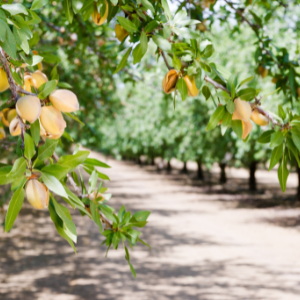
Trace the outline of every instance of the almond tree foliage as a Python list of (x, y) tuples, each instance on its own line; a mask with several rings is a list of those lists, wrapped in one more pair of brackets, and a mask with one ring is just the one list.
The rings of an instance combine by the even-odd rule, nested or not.
[[(98, 127), (100, 121), (108, 118), (112, 123), (116, 112), (124, 105), (115, 95), (117, 73), (123, 82), (139, 80), (132, 65), (140, 64), (145, 72), (151, 67), (142, 64), (149, 46), (154, 42), (156, 59), (162, 58), (168, 71), (163, 81), (162, 90), (167, 94), (160, 106), (152, 109), (161, 109), (161, 122), (149, 122), (147, 128), (140, 127), (139, 120), (136, 116), (130, 127), (120, 121), (120, 130), (126, 130), (129, 138), (125, 143), (118, 139), (118, 148), (137, 154), (146, 152), (149, 156), (160, 155), (169, 159), (175, 155), (183, 160), (193, 159), (199, 162), (223, 161), (225, 152), (212, 145), (203, 135), (216, 139), (223, 139), (223, 146), (236, 149), (237, 138), (246, 142), (254, 149), (257, 142), (267, 144), (271, 150), (270, 170), (279, 162), (278, 177), (283, 192), (294, 158), (299, 165), (300, 135), (300, 116), (295, 109), (300, 94), (299, 79), (299, 58), (295, 55), (289, 55), (289, 48), (275, 46), (266, 29), (277, 17), (284, 18), (286, 12), (292, 12), (299, 1), (261, 1), (249, 0), (237, 2), (207, 0), (180, 2), (175, 11), (170, 8), (166, 0), (153, 1), (145, 0), (74, 0), (51, 1), (47, 0), (17, 1), (0, 1), (0, 58), (1, 126), (0, 130), (1, 146), (1, 158), (8, 158), (0, 167), (0, 185), (11, 185), (12, 194), (5, 221), (5, 231), (11, 229), (25, 198), (37, 209), (48, 208), (52, 220), (59, 234), (68, 241), (73, 248), (77, 239), (76, 228), (72, 220), (68, 207), (77, 208), (83, 216), (92, 219), (98, 226), (108, 251), (112, 245), (116, 250), (121, 242), (131, 270), (135, 276), (126, 244), (133, 248), (138, 242), (148, 245), (139, 237), (141, 232), (135, 229), (145, 227), (150, 212), (143, 211), (132, 214), (126, 211), (124, 205), (117, 213), (108, 203), (111, 196), (102, 183), (109, 178), (97, 169), (110, 167), (104, 163), (88, 156), (91, 154), (76, 147), (72, 154), (65, 153), (73, 139), (83, 140), (86, 145), (96, 145), (102, 137)], [(274, 91), (280, 96), (281, 105), (268, 111), (262, 107), (265, 92), (253, 84), (253, 75), (243, 78), (233, 69), (225, 68), (216, 57), (213, 42), (203, 39), (203, 34), (217, 21), (222, 25), (231, 24), (233, 18), (232, 34), (242, 33), (241, 23), (248, 25), (256, 39), (255, 57), (257, 65), (256, 72), (262, 77), (271, 76), (279, 89)], [(201, 93), (207, 102), (190, 98), (182, 111), (178, 108), (172, 116), (166, 108), (171, 94), (174, 107), (178, 98), (184, 101), (189, 97), (196, 97)], [(270, 125), (261, 135), (255, 134), (250, 143), (248, 139), (253, 126), (250, 119), (257, 125)], [(90, 176), (87, 187), (83, 179), (83, 171)], [(70, 134), (65, 130), (66, 124), (63, 115), (68, 119)], [(198, 114), (203, 116), (199, 125)], [(298, 32), (299, 24), (293, 29)], [(142, 117), (149, 117), (145, 111)], [(64, 154), (60, 158), (56, 152)], [(198, 130), (189, 130), (192, 126)]]

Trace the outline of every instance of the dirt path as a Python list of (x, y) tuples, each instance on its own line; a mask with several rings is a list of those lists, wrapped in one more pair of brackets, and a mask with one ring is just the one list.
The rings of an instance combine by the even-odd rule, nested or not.
[[(0, 300), (16, 299), (21, 300), (49, 299), (60, 300), (93, 300), (97, 299), (114, 300), (150, 300), (231, 299), (275, 299), (300, 300), (300, 232), (298, 227), (284, 228), (268, 222), (284, 216), (300, 216), (299, 209), (288, 209), (268, 208), (262, 209), (236, 208), (233, 204), (235, 199), (257, 197), (257, 195), (249, 196), (242, 192), (238, 194), (224, 193), (216, 186), (211, 188), (188, 185), (189, 179), (183, 175), (169, 175), (159, 174), (148, 166), (149, 170), (123, 162), (117, 162), (111, 159), (107, 162), (114, 167), (108, 172), (111, 178), (112, 205), (119, 208), (123, 202), (129, 210), (152, 210), (149, 223), (143, 232), (143, 238), (153, 247), (151, 251), (141, 245), (133, 251), (131, 257), (139, 278), (134, 279), (130, 273), (122, 251), (111, 251), (108, 258), (104, 259), (105, 249), (99, 246), (102, 240), (95, 225), (86, 218), (81, 218), (77, 212), (74, 219), (78, 227), (79, 240), (77, 246), (78, 256), (72, 254), (72, 249), (57, 234), (46, 211), (33, 211), (28, 204), (24, 206), (13, 230), (8, 234), (4, 234), (2, 228), (0, 234)], [(272, 191), (278, 194), (278, 186)], [(265, 194), (258, 197), (265, 197), (270, 194)], [(227, 187), (233, 187), (230, 182)]]

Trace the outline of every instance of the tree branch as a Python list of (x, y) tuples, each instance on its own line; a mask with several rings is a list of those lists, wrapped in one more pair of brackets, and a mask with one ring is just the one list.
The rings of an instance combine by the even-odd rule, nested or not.
[(10, 69), (9, 63), (6, 57), (6, 54), (2, 47), (0, 47), (0, 60), (2, 61), (5, 71), (7, 75), (8, 80), (13, 97), (16, 103), (19, 97), (19, 96), (17, 92), (17, 87), (12, 76)]
[[(274, 118), (271, 114), (259, 107), (260, 104), (259, 99), (258, 101), (255, 97), (256, 102), (252, 104), (251, 105), (252, 109), (257, 109), (258, 112), (266, 117), (272, 124), (280, 127), (283, 128), (287, 125), (285, 124), (283, 124), (274, 119)], [(220, 89), (226, 92), (230, 95), (231, 95), (228, 89), (222, 85), (210, 78), (209, 76), (205, 75), (204, 80), (207, 82), (211, 83), (216, 89)]]

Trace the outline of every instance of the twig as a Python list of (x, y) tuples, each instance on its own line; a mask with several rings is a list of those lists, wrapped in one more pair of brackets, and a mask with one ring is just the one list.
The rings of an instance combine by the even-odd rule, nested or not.
[[(69, 182), (72, 186), (80, 199), (85, 198), (90, 198), (88, 194), (87, 195), (83, 195), (80, 188), (79, 188), (70, 174), (68, 172), (67, 177), (67, 178)], [(107, 228), (112, 228), (112, 226), (108, 220), (104, 217), (100, 211), (99, 212), (100, 218), (103, 223), (106, 224)], [(58, 155), (56, 153), (52, 153), (54, 154), (52, 155), (55, 160), (58, 161), (59, 159)], [(91, 198), (90, 200), (92, 200)]]
[(5, 71), (7, 75), (8, 80), (13, 97), (16, 103), (19, 97), (19, 96), (17, 92), (17, 87), (12, 76), (10, 69), (9, 63), (6, 57), (6, 54), (2, 47), (0, 47), (0, 58), (3, 64)]
[(161, 54), (167, 67), (169, 70), (173, 69), (169, 64), (165, 55), (164, 51), (161, 51)]
[(225, 0), (225, 1), (231, 8), (235, 10), (237, 14), (239, 14), (242, 19), (246, 22), (247, 22), (250, 27), (254, 30), (260, 29), (262, 27), (257, 24), (254, 24), (249, 21), (243, 14), (241, 10), (234, 7), (232, 3), (227, 1), (228, 0)]
[(209, 76), (205, 75), (204, 80), (207, 82), (212, 83), (210, 84), (214, 85), (215, 88), (220, 89), (226, 92), (230, 95), (231, 95), (231, 94), (226, 87), (225, 87), (219, 83), (210, 78)]
[(27, 91), (22, 88), (23, 87), (17, 86), (16, 88), (17, 92), (24, 94), (33, 96), (37, 96), (37, 94), (30, 92)]

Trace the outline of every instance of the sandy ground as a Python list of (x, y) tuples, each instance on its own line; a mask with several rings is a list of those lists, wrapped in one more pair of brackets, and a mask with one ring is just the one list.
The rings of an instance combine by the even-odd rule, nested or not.
[[(65, 300), (102, 299), (111, 300), (145, 300), (152, 299), (163, 300), (218, 299), (222, 300), (259, 299), (300, 299), (300, 240), (299, 223), (300, 209), (283, 206), (273, 206), (274, 201), (291, 198), (297, 183), (296, 175), (292, 175), (288, 183), (287, 195), (283, 196), (279, 189), (275, 172), (258, 171), (257, 177), (260, 183), (258, 193), (252, 194), (247, 193), (247, 171), (229, 170), (230, 179), (224, 187), (217, 184), (212, 173), (211, 184), (203, 183), (193, 179), (193, 176), (180, 174), (177, 170), (168, 175), (163, 171), (158, 173), (155, 167), (147, 166), (142, 167), (128, 162), (118, 162), (93, 153), (94, 156), (107, 161), (113, 168), (106, 173), (111, 177), (110, 192), (114, 193), (110, 204), (118, 209), (124, 203), (129, 210), (152, 210), (147, 227), (143, 231), (142, 238), (152, 246), (152, 251), (140, 245), (131, 254), (132, 262), (136, 269), (138, 278), (134, 279), (130, 272), (122, 250), (111, 251), (105, 260), (105, 247), (99, 245), (103, 240), (94, 224), (86, 218), (82, 218), (78, 212), (73, 214), (79, 237), (77, 247), (78, 255), (74, 254), (72, 249), (56, 232), (47, 211), (35, 211), (25, 202), (13, 229), (7, 235), (0, 228), (0, 300), (23, 300), (43, 299)], [(256, 207), (271, 206), (263, 208)]]

